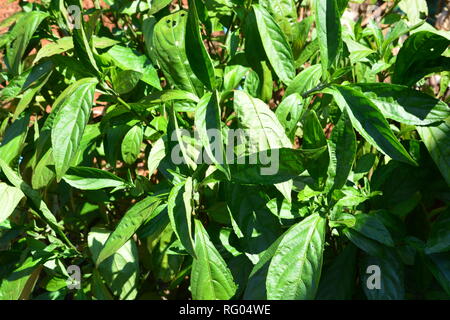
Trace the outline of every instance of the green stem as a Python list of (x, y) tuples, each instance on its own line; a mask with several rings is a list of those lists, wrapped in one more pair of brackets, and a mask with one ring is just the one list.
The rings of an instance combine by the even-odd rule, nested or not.
[(329, 82), (324, 84), (320, 84), (317, 86), (307, 91), (302, 94), (302, 98), (305, 98), (311, 94), (322, 90), (330, 86)]
[(150, 125), (148, 121), (134, 110), (131, 106), (124, 101), (120, 96), (116, 95), (115, 94), (116, 99), (131, 112), (142, 121), (146, 124), (149, 125)]

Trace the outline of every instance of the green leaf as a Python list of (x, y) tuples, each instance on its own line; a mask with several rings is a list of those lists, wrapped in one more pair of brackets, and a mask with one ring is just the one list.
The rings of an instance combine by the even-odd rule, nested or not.
[(244, 36), (245, 56), (245, 60), (251, 68), (255, 71), (257, 70), (261, 62), (268, 59), (262, 42), (261, 36), (261, 32), (259, 30), (255, 10), (250, 10), (246, 16), (245, 15), (244, 25), (242, 29)]
[(152, 175), (158, 167), (160, 163), (164, 158), (166, 156), (166, 152), (164, 138), (162, 137), (156, 141), (153, 145), (149, 154), (148, 160), (147, 162), (148, 168), (150, 175)]
[[(374, 20), (370, 18), (368, 22), (367, 29), (374, 37), (375, 43), (376, 43), (376, 47), (379, 51), (382, 46), (383, 41), (384, 37), (383, 33), (381, 29)], [(344, 41), (346, 40), (345, 38), (351, 38), (349, 34), (344, 36)], [(348, 47), (349, 51), (350, 55), (351, 53), (351, 47)], [(359, 37), (356, 34), (355, 37)]]
[(361, 83), (350, 86), (362, 91), (378, 108), (386, 118), (389, 118), (406, 124), (424, 126), (438, 122), (450, 116), (450, 109), (445, 102), (436, 99), (425, 93), (404, 86), (385, 83)]
[(275, 113), (279, 121), (284, 128), (286, 134), (292, 141), (294, 138), (298, 123), (302, 115), (304, 104), (304, 102), (300, 94), (294, 93), (282, 99), (284, 100), (277, 106)]
[[(309, 36), (310, 31), (314, 21), (314, 16), (304, 17), (300, 22), (298, 22), (294, 25), (293, 34), (293, 38), (292, 49), (294, 57), (297, 60), (299, 56), (303, 51), (307, 43)], [(295, 64), (296, 68), (301, 66), (299, 65), (296, 60)]]
[(85, 161), (89, 156), (95, 147), (101, 135), (100, 123), (96, 122), (98, 123), (88, 124), (85, 129), (85, 130), (81, 139), (80, 146), (76, 155), (73, 160), (73, 164), (77, 166)]
[[(118, 249), (115, 253), (98, 265), (98, 270), (113, 294), (123, 300), (134, 300), (138, 292), (139, 269), (138, 252), (137, 247), (134, 241), (128, 240), (125, 244)], [(111, 233), (110, 231), (100, 228), (92, 228), (88, 235), (88, 242), (89, 248), (93, 261), (98, 261), (99, 254), (103, 249), (107, 240)]]
[(167, 227), (169, 225), (170, 221), (168, 214), (167, 205), (162, 203), (155, 211), (155, 215), (150, 217), (149, 221), (144, 223), (144, 225), (137, 230), (136, 235), (141, 239), (149, 239), (148, 242), (158, 238), (161, 234)]
[(401, 0), (398, 4), (399, 8), (404, 12), (405, 12), (407, 16), (409, 21), (412, 23), (416, 23), (421, 20), (421, 13), (425, 14), (424, 15), (424, 16), (428, 16), (428, 8), (427, 1), (425, 0)]
[(0, 27), (3, 28), (7, 28), (9, 27), (18, 21), (19, 19), (20, 18), (26, 14), (26, 12), (15, 12), (8, 17), (4, 19), (0, 22)]
[(122, 179), (115, 175), (107, 171), (95, 168), (78, 166), (80, 167), (72, 167), (68, 169), (63, 177), (64, 181), (73, 187), (82, 190), (96, 190), (104, 188), (114, 188), (118, 189), (126, 187), (126, 182)]
[(130, 48), (124, 47), (119, 45), (115, 45), (108, 50), (103, 56), (110, 61), (110, 62), (124, 71), (129, 70), (134, 71), (142, 74), (141, 80), (157, 89), (161, 90), (159, 78), (156, 70), (151, 64), (149, 60), (144, 55), (137, 53)]
[(320, 50), (321, 62), (324, 73), (329, 73), (329, 69), (337, 60), (342, 48), (340, 14), (336, 0), (316, 0), (315, 3), (317, 36)]
[(356, 246), (365, 252), (372, 256), (383, 257), (385, 253), (385, 246), (376, 241), (371, 239), (364, 236), (358, 232), (350, 228), (343, 229), (343, 234)]
[(297, 68), (301, 67), (308, 61), (312, 60), (313, 59), (311, 58), (319, 52), (319, 42), (318, 38), (315, 38), (315, 39), (305, 46), (305, 48), (301, 51), (300, 55), (296, 58), (295, 63), (295, 67)]
[(151, 4), (150, 8), (148, 12), (149, 15), (152, 15), (156, 13), (167, 6), (171, 3), (171, 0), (150, 0)]
[(399, 142), (390, 128), (388, 123), (374, 103), (361, 93), (350, 87), (334, 85), (330, 90), (326, 88), (325, 92), (330, 93), (334, 96), (336, 102), (341, 110), (346, 110), (348, 113), (353, 126), (366, 140), (380, 151), (395, 160), (401, 161), (413, 165), (418, 165)]
[(256, 255), (267, 249), (282, 233), (281, 227), (279, 224), (277, 215), (268, 208), (268, 200), (265, 194), (256, 186), (245, 186), (237, 184), (228, 184), (225, 190), (226, 194), (226, 206), (225, 211), (228, 211), (228, 215), (234, 232), (239, 240), (237, 241), (236, 246), (254, 262), (258, 260)]
[(32, 290), (36, 282), (42, 267), (41, 266), (45, 259), (39, 258), (36, 259), (32, 257), (29, 257), (9, 275), (0, 283), (0, 300), (14, 300), (27, 299), (28, 297), (23, 295), (26, 293), (28, 286), (28, 291)]
[(43, 47), (37, 53), (33, 63), (37, 62), (43, 58), (62, 53), (67, 51), (73, 49), (73, 41), (71, 37), (65, 37), (58, 39), (54, 42), (48, 44)]
[[(250, 151), (246, 154), (253, 154), (270, 149), (287, 148), (291, 148), (292, 145), (283, 128), (275, 115), (263, 101), (251, 97), (246, 93), (242, 91), (234, 91), (234, 106), (238, 119), (239, 127), (244, 130), (247, 140), (247, 147)], [(288, 181), (280, 185), (276, 185), (277, 189), (290, 201), (290, 191), (292, 187), (292, 182)]]
[(390, 28), (390, 29), (383, 41), (381, 49), (382, 56), (383, 54), (384, 56), (391, 43), (398, 39), (405, 34), (415, 29), (421, 25), (422, 25), (424, 21), (422, 21), (419, 23), (410, 27), (403, 21), (405, 20), (401, 20), (396, 23), (394, 27)]
[(255, 14), (259, 33), (265, 51), (270, 63), (278, 77), (286, 84), (289, 84), (295, 75), (295, 70), (293, 56), (291, 49), (282, 31), (275, 21), (265, 9), (259, 5), (253, 5), (252, 7)]
[(31, 184), (34, 189), (40, 189), (46, 187), (55, 176), (54, 164), (53, 155), (53, 151), (51, 147), (51, 132), (48, 130), (42, 130), (38, 140), (36, 142), (37, 147), (36, 154), (36, 162), (33, 168), (33, 173), (31, 181)]
[(250, 72), (250, 68), (247, 67), (242, 65), (236, 64), (238, 65), (227, 65), (224, 70), (223, 90), (228, 91), (236, 89), (241, 82), (242, 80), (246, 75), (246, 74)]
[(262, 75), (262, 80), (259, 85), (259, 96), (263, 101), (268, 102), (271, 100), (273, 93), (273, 81), (272, 72), (268, 66), (268, 63), (265, 61), (261, 61), (260, 66), (258, 66), (258, 73)]
[(195, 0), (188, 0), (189, 10), (186, 28), (188, 33), (186, 39), (186, 54), (192, 69), (195, 74), (210, 91), (216, 88), (216, 82), (214, 68), (210, 57), (204, 45), (200, 30), (200, 23)]
[(350, 300), (352, 297), (356, 277), (357, 265), (356, 257), (357, 252), (356, 247), (351, 244), (348, 244), (337, 257), (335, 257), (330, 266), (323, 271), (322, 273), (316, 299), (320, 300)]
[[(209, 93), (205, 94), (197, 105), (195, 115), (195, 125), (201, 142), (206, 152), (207, 156), (217, 167), (220, 170), (229, 178), (230, 174), (228, 166), (226, 162), (226, 157), (221, 128), (220, 114), (220, 110), (218, 98), (218, 94), (216, 91), (211, 94)], [(203, 159), (205, 162), (205, 155), (203, 155)]]
[(282, 0), (276, 1), (264, 0), (260, 0), (258, 4), (268, 11), (280, 27), (280, 28), (287, 39), (291, 42), (296, 39), (294, 37), (295, 28), (297, 17), (297, 12), (294, 0)]
[(370, 194), (364, 193), (357, 189), (350, 187), (345, 186), (340, 190), (342, 191), (342, 195), (336, 204), (337, 206), (350, 207), (355, 207), (369, 199), (374, 196), (379, 195), (382, 193), (380, 191), (376, 191)]
[(12, 37), (15, 39), (11, 43), (7, 48), (6, 53), (6, 57), (5, 61), (11, 73), (15, 75), (18, 75), (22, 73), (22, 59), (29, 42), (38, 27), (41, 23), (49, 14), (44, 12), (38, 11), (32, 11), (28, 12), (19, 19), (11, 31)]
[(375, 52), (375, 51), (366, 46), (359, 43), (359, 42), (355, 41), (349, 37), (344, 37), (344, 41), (350, 54), (349, 53), (349, 58), (352, 64), (356, 64), (358, 62), (367, 60), (368, 59), (364, 59)]
[(436, 126), (422, 127), (417, 127), (417, 130), (425, 145), (432, 158), (436, 164), (446, 182), (450, 187), (450, 119), (446, 119), (445, 121), (440, 124)]
[(245, 78), (243, 90), (253, 97), (257, 98), (259, 95), (259, 90), (261, 86), (261, 82), (258, 73), (250, 69)]
[(94, 297), (99, 300), (114, 300), (113, 296), (111, 294), (101, 278), (100, 274), (99, 273), (96, 269), (94, 269), (92, 275), (92, 283), (91, 287), (93, 297)]
[(193, 145), (188, 143), (184, 138), (189, 138), (189, 136), (185, 130), (180, 129), (179, 123), (179, 119), (177, 117), (177, 112), (173, 106), (171, 106), (169, 112), (169, 120), (167, 130), (167, 134), (170, 135), (170, 139), (168, 139), (167, 147), (167, 154), (170, 154), (172, 160), (174, 160), (177, 155), (177, 164), (181, 165), (182, 167), (186, 167), (186, 165), (190, 168), (194, 170), (198, 167), (194, 159), (198, 157), (198, 154), (192, 158), (189, 152), (189, 147), (193, 147)]
[(325, 239), (325, 231), (326, 221), (319, 214), (315, 213), (300, 222), (289, 229), (281, 241), (270, 263), (266, 282), (267, 288), (267, 299), (274, 299), (291, 300), (296, 299), (314, 299), (319, 283), (322, 265), (323, 251)]
[(375, 240), (382, 244), (393, 247), (394, 246), (394, 242), (388, 230), (378, 216), (374, 214), (365, 214), (361, 213), (356, 215), (356, 220), (355, 225), (351, 228), (354, 230), (368, 238)]
[(23, 92), (32, 87), (39, 84), (50, 74), (54, 67), (54, 65), (51, 61), (47, 61), (36, 65), (11, 79), (7, 85), (0, 92), (0, 99), (5, 100), (14, 99)]
[(53, 62), (58, 70), (66, 77), (75, 80), (80, 79), (84, 77), (90, 77), (95, 76), (97, 72), (92, 68), (86, 67), (73, 57), (65, 55), (55, 55), (51, 57), (45, 62)]
[(328, 174), (327, 187), (330, 190), (336, 190), (340, 189), (345, 185), (355, 159), (356, 153), (356, 136), (347, 113), (344, 109), (340, 118), (333, 129), (330, 139), (328, 141), (327, 139), (330, 163), (327, 174)]
[(155, 26), (157, 22), (157, 20), (154, 16), (150, 16), (146, 18), (145, 17), (142, 23), (142, 30), (146, 52), (147, 56), (149, 57), (155, 67), (156, 65), (159, 69), (159, 67), (155, 52), (155, 49), (153, 43), (153, 35)]
[(141, 79), (143, 75), (141, 72), (139, 72), (132, 70), (124, 70), (113, 74), (112, 79), (112, 81), (114, 89), (119, 95), (127, 93), (133, 90)]
[(194, 248), (194, 244), (192, 236), (192, 223), (191, 223), (193, 211), (193, 183), (192, 178), (189, 177), (185, 182), (177, 184), (171, 189), (168, 200), (168, 211), (171, 224), (174, 231), (180, 241), (188, 253), (195, 257), (196, 255)]
[(186, 101), (198, 103), (200, 99), (196, 95), (190, 92), (181, 90), (174, 90), (168, 89), (170, 90), (165, 90), (153, 93), (143, 98), (140, 102), (144, 104), (153, 104), (158, 105), (162, 103), (180, 101)]
[(115, 45), (119, 43), (119, 41), (106, 37), (101, 37), (94, 35), (92, 35), (92, 40), (94, 48), (104, 49)]
[(342, 15), (347, 7), (349, 2), (349, 0), (337, 0), (337, 4), (340, 16), (341, 15)]
[(435, 33), (425, 31), (421, 31), (413, 34), (407, 39), (398, 53), (394, 67), (394, 72), (392, 78), (392, 82), (396, 84), (403, 84), (409, 86), (413, 85), (423, 77), (431, 73), (446, 70), (450, 65), (450, 58), (441, 56), (441, 55), (448, 47), (450, 43), (450, 40)]
[(53, 106), (52, 112), (54, 119), (51, 133), (51, 137), (53, 152), (53, 157), (55, 161), (55, 168), (58, 182), (70, 166), (72, 159), (77, 151), (85, 128), (88, 122), (91, 109), (93, 102), (95, 88), (98, 82), (95, 78), (85, 78), (74, 83), (64, 90), (56, 100)]
[(425, 256), (425, 263), (429, 270), (431, 271), (435, 278), (448, 295), (450, 295), (450, 255), (449, 251), (444, 253), (440, 253), (432, 254)]
[(42, 199), (38, 191), (32, 189), (28, 184), (24, 182), (20, 176), (15, 172), (0, 158), (0, 167), (2, 171), (11, 184), (17, 188), (19, 188), (31, 202), (31, 207), (36, 210), (39, 215), (56, 233), (58, 235), (71, 247), (75, 248), (64, 233), (63, 229), (58, 223), (54, 215), (48, 208), (46, 204)]
[(121, 146), (121, 152), (123, 160), (128, 164), (131, 165), (135, 162), (139, 155), (141, 146), (143, 139), (143, 131), (141, 125), (135, 125), (128, 131), (123, 139)]
[(242, 184), (250, 184), (273, 185), (277, 186), (296, 178), (309, 166), (314, 162), (325, 152), (326, 148), (310, 149), (297, 149), (281, 148), (268, 150), (247, 156), (234, 159), (234, 163), (229, 165), (232, 181)]
[[(320, 122), (314, 110), (310, 110), (304, 118), (303, 133), (303, 140), (302, 147), (306, 149), (317, 149), (327, 147), (327, 140), (324, 133)], [(321, 156), (316, 159), (318, 161), (310, 162), (307, 168), (308, 171), (313, 178), (318, 180), (319, 184), (321, 185), (326, 177), (329, 160), (329, 155), (326, 151)]]
[(309, 90), (313, 89), (315, 87), (319, 84), (322, 74), (321, 65), (317, 64), (309, 67), (299, 73), (291, 82), (287, 88), (285, 93), (285, 97), (287, 97), (294, 93), (303, 94)]
[(450, 251), (450, 215), (448, 209), (447, 212), (442, 213), (437, 220), (433, 223), (429, 238), (428, 239), (426, 244), (425, 253), (428, 254), (440, 253)]
[(267, 298), (266, 281), (267, 275), (271, 260), (277, 249), (280, 243), (286, 234), (287, 233), (283, 233), (278, 239), (271, 244), (266, 250), (259, 254), (259, 259), (253, 268), (248, 280), (247, 286), (244, 295), (244, 300), (266, 300)]
[(7, 219), (13, 212), (19, 203), (25, 196), (22, 191), (18, 188), (9, 186), (6, 183), (0, 182), (0, 201), (3, 205), (0, 209), (0, 223)]
[(153, 34), (153, 44), (155, 49), (155, 53), (162, 71), (169, 83), (179, 89), (193, 93), (199, 96), (203, 96), (203, 86), (201, 82), (196, 76), (188, 62), (185, 45), (186, 33), (187, 13), (184, 9), (160, 19), (155, 26)]
[(93, 45), (93, 39), (91, 34), (88, 30), (88, 34), (85, 33), (86, 25), (89, 29), (89, 24), (84, 22), (84, 19), (80, 19), (78, 27), (72, 29), (72, 36), (74, 47), (74, 56), (82, 63), (83, 67), (82, 69), (87, 70), (91, 74), (96, 76), (100, 76), (100, 71), (97, 62), (96, 57), (98, 60), (99, 56), (97, 54)]
[(333, 209), (333, 211), (329, 219), (329, 225), (331, 228), (343, 226), (350, 227), (354, 226), (356, 220), (355, 216), (349, 213), (344, 212), (340, 206), (336, 205)]
[(160, 197), (154, 196), (149, 196), (133, 205), (125, 214), (122, 218), (113, 232), (109, 236), (100, 252), (96, 261), (96, 265), (100, 265), (104, 261), (120, 249), (133, 235), (142, 224), (151, 220), (160, 212), (157, 209), (161, 202)]
[(30, 113), (26, 112), (18, 119), (11, 124), (7, 129), (5, 133), (1, 142), (0, 149), (0, 159), (4, 160), (8, 165), (20, 155), (24, 145), (28, 131), (28, 127), (30, 120)]
[(230, 271), (220, 254), (210, 240), (208, 235), (201, 222), (195, 219), (195, 250), (197, 258), (193, 260), (191, 275), (191, 286), (192, 298), (195, 300), (227, 300), (233, 297), (237, 289)]
[(33, 100), (35, 96), (42, 88), (47, 82), (52, 74), (51, 70), (43, 79), (38, 82), (35, 83), (29, 88), (24, 92), (14, 112), (13, 119), (14, 122), (30, 104)]

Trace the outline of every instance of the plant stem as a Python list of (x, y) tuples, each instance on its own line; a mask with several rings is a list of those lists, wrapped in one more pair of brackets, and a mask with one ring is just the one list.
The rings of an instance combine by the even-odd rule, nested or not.
[(305, 98), (309, 95), (315, 92), (320, 91), (330, 86), (330, 84), (328, 83), (324, 84), (320, 84), (317, 86), (305, 92), (301, 95), (303, 97), (301, 98)]

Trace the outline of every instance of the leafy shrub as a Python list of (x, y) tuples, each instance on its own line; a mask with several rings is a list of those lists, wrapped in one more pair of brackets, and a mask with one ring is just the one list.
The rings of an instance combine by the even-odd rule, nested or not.
[[(450, 65), (449, 51), (450, 33), (437, 30), (424, 21), (417, 21), (420, 12), (395, 3), (378, 22), (348, 19), (345, 0), (322, 0), (310, 1), (189, 0), (184, 9), (169, 0), (131, 1), (105, 1), (109, 6), (81, 10), (82, 4), (73, 0), (23, 3), (23, 11), (1, 23), (11, 29), (0, 37), (3, 54), (0, 165), (0, 298), (5, 299), (299, 299), (449, 299), (450, 293), (450, 110), (447, 103)], [(440, 75), (438, 87), (429, 85), (428, 79)], [(233, 142), (240, 131), (245, 139)]]

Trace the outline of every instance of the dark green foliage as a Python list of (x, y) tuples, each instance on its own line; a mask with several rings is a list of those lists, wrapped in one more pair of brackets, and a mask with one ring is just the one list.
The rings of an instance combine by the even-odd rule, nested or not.
[[(183, 9), (176, 0), (106, 1), (110, 6), (81, 9), (79, 16), (68, 17), (77, 1), (45, 1), (24, 4), (25, 12), (1, 24), (11, 29), (0, 37), (0, 51), (5, 67), (0, 74), (0, 299), (450, 299), (450, 110), (448, 102), (450, 32), (438, 31), (425, 22), (418, 23), (415, 11), (396, 12), (380, 21), (348, 22), (343, 14), (349, 2), (342, 0), (261, 0), (257, 1), (189, 0)], [(429, 77), (440, 75), (440, 88), (430, 87)]]

